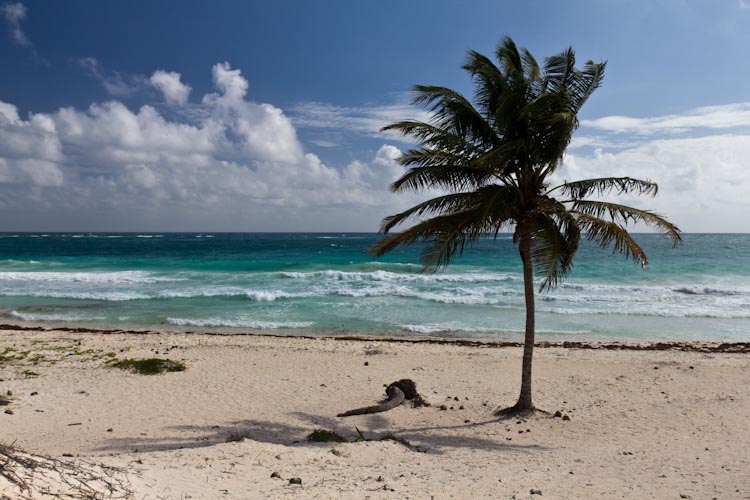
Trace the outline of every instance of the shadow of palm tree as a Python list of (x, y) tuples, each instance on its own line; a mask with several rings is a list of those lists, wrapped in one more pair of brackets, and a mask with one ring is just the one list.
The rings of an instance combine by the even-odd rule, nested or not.
[(440, 454), (449, 448), (466, 448), (488, 451), (516, 451), (545, 450), (544, 446), (516, 444), (494, 438), (485, 438), (465, 432), (472, 429), (499, 423), (497, 419), (460, 425), (407, 428), (394, 427), (394, 423), (380, 415), (370, 415), (353, 420), (328, 417), (303, 413), (292, 413), (300, 421), (299, 425), (252, 419), (230, 421), (223, 425), (200, 426), (188, 425), (166, 427), (166, 436), (154, 438), (141, 436), (113, 439), (97, 450), (105, 452), (145, 452), (206, 447), (246, 437), (255, 441), (292, 446), (321, 446), (321, 443), (308, 442), (306, 438), (314, 429), (323, 429), (335, 432), (353, 441), (357, 439), (357, 429), (368, 439), (377, 440), (388, 434), (407, 440), (415, 451)]

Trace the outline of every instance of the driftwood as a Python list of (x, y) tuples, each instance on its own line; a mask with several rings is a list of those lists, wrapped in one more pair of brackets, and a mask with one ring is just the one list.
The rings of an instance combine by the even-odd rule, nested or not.
[(393, 409), (408, 400), (412, 402), (414, 407), (425, 406), (429, 406), (429, 403), (423, 399), (416, 389), (416, 383), (409, 379), (402, 379), (392, 383), (386, 389), (387, 399), (376, 405), (351, 410), (337, 415), (339, 417), (344, 417), (384, 412)]

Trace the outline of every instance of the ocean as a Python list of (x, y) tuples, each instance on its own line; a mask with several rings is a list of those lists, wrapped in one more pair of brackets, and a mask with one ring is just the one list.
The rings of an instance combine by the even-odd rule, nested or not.
[[(457, 337), (491, 339), (522, 339), (524, 308), (520, 258), (509, 234), (479, 241), (442, 273), (424, 274), (418, 260), (420, 247), (407, 248), (377, 260), (366, 251), (380, 236), (376, 234), (178, 233), (0, 233), (0, 314), (6, 322), (127, 329), (210, 331), (226, 333), (269, 332), (277, 334), (342, 335), (346, 334)], [(674, 248), (666, 238), (651, 233), (636, 236), (649, 257), (650, 266), (646, 269), (586, 242), (578, 252), (572, 274), (553, 291), (537, 294), (537, 336), (539, 340), (705, 340), (750, 341), (750, 234), (686, 234), (682, 245)]]

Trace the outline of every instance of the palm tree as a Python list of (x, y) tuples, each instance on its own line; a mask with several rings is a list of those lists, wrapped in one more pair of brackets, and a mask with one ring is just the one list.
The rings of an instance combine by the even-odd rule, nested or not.
[(401, 223), (415, 221), (407, 230), (386, 236), (370, 249), (378, 257), (400, 246), (419, 242), (427, 243), (421, 257), (426, 270), (434, 271), (445, 267), (470, 244), (481, 238), (511, 229), (522, 260), (526, 312), (521, 391), (516, 404), (500, 413), (529, 412), (535, 410), (532, 399), (532, 361), (535, 331), (534, 274), (540, 278), (540, 292), (553, 287), (569, 273), (582, 237), (646, 266), (647, 256), (628, 231), (629, 224), (643, 223), (670, 237), (675, 245), (681, 241), (679, 228), (655, 213), (601, 199), (614, 194), (657, 194), (658, 186), (653, 182), (626, 177), (595, 178), (550, 186), (552, 176), (561, 164), (564, 153), (578, 124), (577, 112), (602, 82), (606, 63), (587, 62), (582, 70), (576, 69), (573, 48), (546, 59), (542, 68), (527, 49), (518, 49), (512, 39), (504, 37), (496, 49), (497, 64), (472, 49), (463, 68), (471, 74), (474, 85), (474, 103), (450, 88), (415, 85), (414, 104), (425, 106), (431, 113), (431, 122), (403, 121), (384, 127), (415, 139), (421, 145), (403, 154), (398, 161), (409, 170), (390, 186), (393, 192), (418, 191), (445, 193), (384, 219), (381, 230), (385, 234)]

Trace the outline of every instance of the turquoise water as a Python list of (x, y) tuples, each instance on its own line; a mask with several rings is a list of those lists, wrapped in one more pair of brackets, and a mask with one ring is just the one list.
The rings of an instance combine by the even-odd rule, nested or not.
[[(6, 321), (116, 328), (149, 328), (237, 333), (261, 330), (276, 333), (421, 335), (490, 338), (521, 338), (524, 316), (520, 260), (509, 234), (479, 242), (444, 272), (422, 275), (418, 261), (419, 247), (397, 252), (376, 260), (365, 251), (379, 238), (374, 234), (86, 234), (0, 233), (0, 313)], [(646, 234), (637, 236), (652, 262), (647, 270), (610, 253), (585, 244), (579, 251), (572, 275), (555, 290), (537, 296), (537, 326), (540, 339), (750, 340), (750, 235), (688, 234), (682, 246), (675, 248), (663, 237)]]

